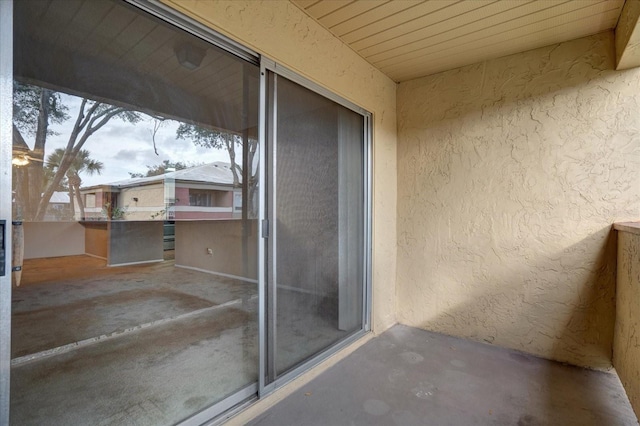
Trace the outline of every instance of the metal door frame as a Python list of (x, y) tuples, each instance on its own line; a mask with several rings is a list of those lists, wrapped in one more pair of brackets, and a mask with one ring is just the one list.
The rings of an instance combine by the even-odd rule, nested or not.
[[(372, 115), (368, 111), (270, 59), (261, 56), (261, 69), (260, 139), (261, 157), (261, 174), (260, 225), (267, 224), (268, 230), (259, 234), (263, 236), (268, 235), (260, 244), (260, 307), (264, 310), (260, 314), (260, 371), (258, 389), (259, 399), (286, 384), (359, 339), (371, 330), (371, 305), (372, 301), (371, 266), (372, 205), (371, 201), (372, 187)], [(277, 297), (275, 292), (277, 235), (276, 217), (277, 123), (277, 83), (279, 75), (287, 79), (363, 116), (364, 166), (364, 233), (363, 284), (363, 299), (362, 328), (349, 336), (316, 354), (290, 371), (279, 377), (275, 376), (275, 359), (277, 355), (275, 345), (276, 334), (275, 311), (277, 304)]]
[(11, 236), (12, 204), (12, 125), (13, 91), (13, 0), (0, 0), (0, 7), (0, 151), (0, 220), (5, 220), (5, 275), (0, 277), (0, 425), (9, 425), (10, 392), (11, 322), (11, 276), (12, 240)]
[[(371, 282), (372, 216), (372, 116), (368, 111), (326, 89), (318, 84), (222, 35), (156, 0), (125, 0), (135, 6), (169, 23), (230, 52), (247, 61), (260, 66), (259, 111), (259, 177), (258, 258), (259, 306), (258, 311), (259, 367), (258, 383), (248, 386), (220, 402), (197, 413), (181, 424), (196, 425), (221, 421), (229, 417), (229, 409), (256, 398), (261, 398), (317, 365), (335, 353), (359, 339), (371, 329), (371, 319), (372, 287)], [(275, 251), (277, 240), (269, 235), (268, 219), (274, 217), (267, 212), (269, 197), (275, 197), (268, 189), (274, 186), (274, 169), (267, 164), (276, 152), (271, 149), (267, 150), (268, 139), (275, 140), (275, 125), (275, 97), (268, 97), (267, 84), (270, 73), (275, 83), (278, 75), (284, 77), (363, 116), (364, 124), (364, 198), (365, 204), (363, 278), (363, 325), (362, 329), (328, 348), (281, 377), (266, 383), (268, 368), (267, 364), (269, 347), (269, 340), (273, 341), (274, 335), (268, 335), (267, 310), (268, 264), (277, 260), (267, 258), (268, 254)], [(11, 263), (12, 169), (13, 49), (13, 0), (0, 0), (0, 97), (0, 220), (6, 220), (7, 225), (5, 237), (7, 266), (5, 276), (0, 277), (0, 370), (0, 426), (9, 425), (10, 390), (11, 292)]]

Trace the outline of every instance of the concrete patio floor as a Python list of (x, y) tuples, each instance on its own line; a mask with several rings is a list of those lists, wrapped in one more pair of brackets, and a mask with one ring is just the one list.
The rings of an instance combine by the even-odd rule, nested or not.
[(404, 326), (397, 325), (366, 344), (325, 372), (248, 423), (253, 426), (356, 425), (407, 426), (418, 425), (451, 426), (488, 425), (537, 426), (541, 425), (590, 426), (639, 425), (626, 394), (615, 372), (593, 371), (546, 360), (518, 352)]
[[(11, 424), (51, 424), (158, 425), (175, 423), (247, 384), (255, 382), (258, 372), (257, 321), (257, 285), (175, 267), (171, 259), (160, 263), (108, 269), (101, 260), (84, 257), (34, 260), (27, 270), (25, 285), (13, 290), (13, 315)], [(252, 421), (251, 425), (503, 425), (639, 425), (615, 372), (592, 371), (548, 361), (518, 352), (397, 325), (371, 341), (296, 392)], [(286, 369), (345, 335), (339, 331), (326, 301), (295, 292), (279, 290), (278, 369)]]
[[(61, 257), (25, 261), (24, 285), (12, 290), (11, 425), (59, 424), (142, 425), (169, 425), (184, 419), (245, 386), (256, 382), (258, 375), (257, 284), (177, 267), (172, 259), (157, 263), (108, 268), (103, 260), (82, 256)], [(325, 306), (327, 300), (299, 292), (278, 290), (278, 371), (282, 372), (317, 351), (338, 340), (347, 333), (337, 329), (337, 313)]]
[(176, 267), (171, 259), (164, 262), (108, 268), (104, 261), (86, 256), (26, 260), (24, 285), (12, 290), (12, 323), (11, 424), (20, 425), (58, 424), (151, 425), (174, 424), (257, 379), (257, 286), (252, 283)]

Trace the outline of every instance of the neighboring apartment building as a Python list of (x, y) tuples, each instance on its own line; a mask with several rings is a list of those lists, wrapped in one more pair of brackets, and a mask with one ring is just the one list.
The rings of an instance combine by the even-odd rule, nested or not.
[(241, 216), (242, 198), (239, 183), (235, 184), (230, 164), (225, 162), (215, 162), (151, 177), (135, 178), (81, 188), (81, 192), (85, 205), (85, 218), (90, 220), (106, 218), (130, 220), (221, 219), (228, 219)]

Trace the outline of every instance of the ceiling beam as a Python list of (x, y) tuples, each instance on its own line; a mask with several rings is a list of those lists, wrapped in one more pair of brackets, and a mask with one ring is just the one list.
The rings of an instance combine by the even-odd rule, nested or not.
[(616, 66), (616, 70), (623, 70), (640, 66), (640, 0), (626, 0), (615, 30)]

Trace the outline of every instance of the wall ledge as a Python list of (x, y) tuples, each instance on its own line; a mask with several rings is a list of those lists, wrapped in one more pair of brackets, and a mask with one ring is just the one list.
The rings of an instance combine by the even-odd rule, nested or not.
[(640, 221), (636, 222), (622, 222), (614, 223), (613, 227), (614, 227), (615, 230), (620, 231), (627, 232), (640, 235)]

